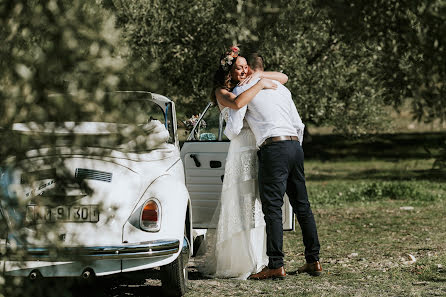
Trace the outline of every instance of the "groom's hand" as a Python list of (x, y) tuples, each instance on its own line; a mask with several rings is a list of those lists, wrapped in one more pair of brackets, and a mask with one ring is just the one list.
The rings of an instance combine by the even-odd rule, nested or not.
[(261, 83), (263, 87), (263, 89), (277, 89), (277, 87), (278, 87), (276, 83), (275, 84), (272, 80), (265, 78), (261, 78), (258, 83)]
[(263, 71), (257, 71), (253, 72), (249, 75), (242, 81), (238, 84), (241, 86), (249, 83), (249, 82), (258, 78), (262, 78), (263, 76)]

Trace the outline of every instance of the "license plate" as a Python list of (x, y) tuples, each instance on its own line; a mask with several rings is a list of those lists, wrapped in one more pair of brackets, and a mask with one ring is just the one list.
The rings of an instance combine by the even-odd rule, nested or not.
[(99, 222), (99, 205), (80, 205), (60, 206), (54, 207), (38, 205), (28, 205), (27, 207), (26, 220), (29, 222), (58, 222), (56, 221), (65, 222)]

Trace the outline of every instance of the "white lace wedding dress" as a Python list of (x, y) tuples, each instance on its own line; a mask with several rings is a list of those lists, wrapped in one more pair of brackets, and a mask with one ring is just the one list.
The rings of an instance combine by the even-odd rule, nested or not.
[[(247, 279), (250, 274), (259, 272), (269, 262), (266, 253), (266, 241), (265, 224), (259, 195), (257, 178), (258, 172), (258, 163), (256, 143), (254, 135), (245, 120), (244, 125), (239, 135), (231, 140), (226, 161), (224, 178), (220, 203), (212, 221), (217, 222), (217, 229), (209, 229), (206, 236), (205, 252), (200, 248), (200, 252), (204, 254), (202, 261), (197, 267), (203, 274), (212, 277)], [(226, 113), (228, 109), (223, 109), (221, 113)]]

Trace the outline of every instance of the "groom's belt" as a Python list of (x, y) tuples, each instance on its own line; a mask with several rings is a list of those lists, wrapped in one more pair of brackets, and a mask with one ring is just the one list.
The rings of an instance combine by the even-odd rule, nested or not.
[(273, 142), (282, 141), (290, 140), (293, 141), (298, 141), (298, 137), (296, 136), (277, 136), (275, 137), (270, 137), (265, 140), (260, 146), (260, 147), (271, 143)]

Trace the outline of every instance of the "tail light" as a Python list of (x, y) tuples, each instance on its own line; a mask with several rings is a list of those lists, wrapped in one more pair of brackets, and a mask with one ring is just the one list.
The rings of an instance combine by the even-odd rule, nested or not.
[(161, 210), (160, 205), (158, 201), (154, 199), (149, 199), (144, 205), (141, 212), (140, 226), (143, 230), (151, 232), (155, 232), (160, 230), (161, 218)]

